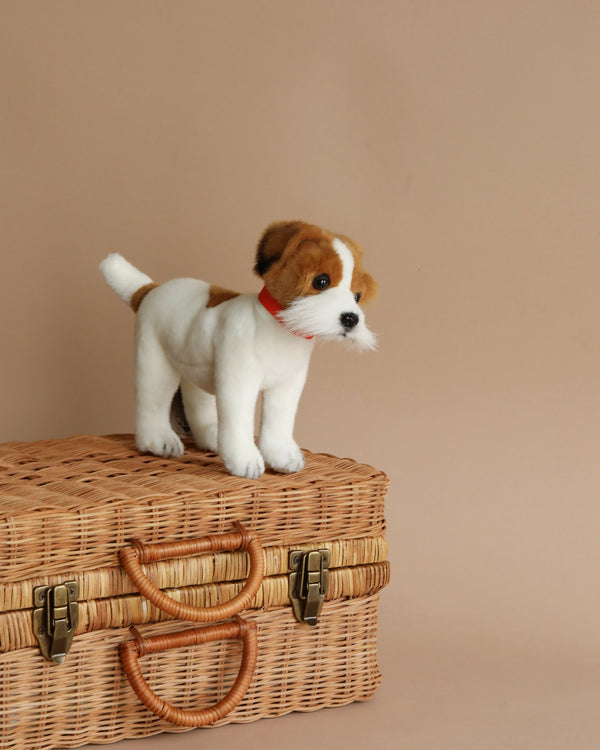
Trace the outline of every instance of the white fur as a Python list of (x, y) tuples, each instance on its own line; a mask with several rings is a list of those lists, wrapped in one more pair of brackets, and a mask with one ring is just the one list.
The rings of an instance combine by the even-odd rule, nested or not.
[[(177, 387), (181, 385), (185, 411), (196, 442), (200, 448), (218, 451), (230, 474), (257, 479), (267, 464), (279, 472), (296, 472), (304, 467), (304, 456), (293, 438), (293, 427), (298, 401), (305, 381), (313, 343), (289, 332), (267, 312), (253, 294), (241, 295), (211, 308), (206, 308), (210, 285), (200, 280), (176, 279), (158, 286), (145, 297), (137, 313), (135, 372), (136, 396), (136, 439), (139, 450), (163, 456), (181, 456), (184, 446), (171, 427), (169, 417), (171, 402)], [(122, 299), (131, 298), (132, 266), (107, 258), (101, 266), (107, 281)], [(263, 391), (263, 409), (258, 448), (253, 440), (256, 398)]]
[(133, 294), (141, 287), (152, 282), (151, 278), (137, 269), (130, 263), (117, 253), (112, 253), (105, 258), (100, 264), (100, 268), (108, 284), (124, 302), (129, 303)]
[[(342, 339), (360, 348), (375, 348), (375, 337), (365, 324), (364, 314), (354, 298), (351, 287), (354, 262), (352, 252), (337, 237), (332, 243), (342, 263), (342, 278), (339, 284), (315, 295), (298, 298), (275, 319), (261, 304), (255, 294), (240, 295), (207, 309), (210, 287), (206, 282), (192, 279), (177, 279), (164, 283), (148, 293), (139, 307), (136, 318), (135, 377), (136, 403), (136, 440), (139, 450), (166, 457), (183, 455), (183, 444), (170, 425), (170, 408), (175, 391), (180, 387), (187, 419), (198, 448), (218, 451), (229, 473), (248, 478), (259, 478), (267, 465), (280, 472), (296, 472), (304, 467), (304, 456), (292, 436), (298, 402), (306, 379), (313, 343), (302, 336)], [(100, 265), (108, 285), (128, 303), (134, 293), (152, 280), (117, 254), (111, 254)], [(260, 391), (264, 396), (258, 448), (254, 440), (254, 421), (256, 402)], [(354, 313), (359, 319), (352, 329), (342, 324), (343, 313)]]
[[(346, 341), (360, 349), (376, 349), (376, 337), (366, 326), (364, 313), (357, 303), (351, 290), (351, 284), (354, 265), (354, 258), (348, 247), (339, 239), (334, 238), (332, 245), (342, 261), (343, 274), (339, 285), (331, 287), (317, 294), (297, 298), (277, 316), (291, 331), (301, 335), (316, 335), (323, 338), (331, 339), (343, 337)], [(341, 322), (341, 315), (346, 312), (358, 315), (358, 324), (350, 330), (346, 330)]]

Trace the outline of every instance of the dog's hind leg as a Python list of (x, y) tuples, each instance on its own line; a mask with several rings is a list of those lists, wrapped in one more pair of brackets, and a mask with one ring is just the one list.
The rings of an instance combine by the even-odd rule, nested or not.
[(170, 363), (152, 331), (140, 327), (137, 333), (135, 371), (136, 399), (136, 443), (139, 450), (163, 457), (177, 457), (182, 455), (184, 451), (183, 444), (170, 425), (170, 410), (173, 397), (179, 385), (180, 376)]
[(182, 380), (181, 387), (185, 415), (198, 448), (202, 450), (217, 451), (218, 429), (217, 409), (215, 396), (203, 390), (186, 380)]

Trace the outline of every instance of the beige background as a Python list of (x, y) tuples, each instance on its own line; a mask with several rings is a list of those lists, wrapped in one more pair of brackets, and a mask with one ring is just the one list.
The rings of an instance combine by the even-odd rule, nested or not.
[(2, 414), (0, 440), (132, 430), (132, 316), (102, 283), (96, 265), (107, 252), (119, 250), (158, 280), (188, 274), (243, 290), (259, 289), (250, 269), (255, 241), (267, 222), (302, 217), (354, 237), (365, 246), (367, 267), (380, 280), (381, 296), (368, 315), (381, 340), (378, 354), (355, 355), (333, 346), (316, 351), (297, 423), (298, 440), (307, 448), (356, 457), (386, 470), (392, 479), (388, 511), (394, 582), (383, 595), (380, 649), (384, 683), (377, 697), (367, 704), (210, 731), (124, 743), (122, 748), (305, 748), (314, 745), (330, 748), (597, 748), (600, 742), (599, 532), (600, 274), (598, 203), (600, 192), (600, 3), (575, 0), (472, 2), (352, 1), (104, 2), (2, 2), (0, 32), (0, 162)]

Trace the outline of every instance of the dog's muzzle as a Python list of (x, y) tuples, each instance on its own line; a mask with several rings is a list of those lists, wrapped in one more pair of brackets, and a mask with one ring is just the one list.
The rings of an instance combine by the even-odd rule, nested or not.
[(352, 312), (346, 312), (341, 314), (340, 319), (341, 324), (346, 332), (354, 328), (359, 322), (359, 318), (357, 314)]

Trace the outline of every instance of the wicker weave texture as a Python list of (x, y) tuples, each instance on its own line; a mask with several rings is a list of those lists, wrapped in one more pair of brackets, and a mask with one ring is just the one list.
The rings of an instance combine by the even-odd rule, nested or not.
[(228, 476), (217, 454), (200, 452), (189, 446), (181, 459), (163, 459), (139, 453), (130, 434), (105, 437), (78, 436), (67, 440), (52, 440), (29, 443), (7, 443), (0, 446), (0, 583), (42, 576), (62, 575), (66, 570), (82, 571), (118, 566), (118, 550), (136, 538), (148, 543), (166, 542), (231, 531), (233, 521), (240, 521), (258, 534), (263, 546), (292, 545), (315, 539), (349, 539), (384, 534), (384, 502), (388, 481), (384, 473), (355, 461), (306, 452), (306, 470), (292, 476), (270, 473), (255, 481)]
[[(155, 717), (140, 704), (123, 674), (117, 651), (119, 643), (130, 637), (126, 628), (88, 633), (76, 638), (66, 663), (58, 667), (43, 660), (33, 647), (0, 656), (0, 748), (26, 750), (79, 746), (91, 742), (102, 743), (163, 732), (183, 730)], [(371, 697), (379, 685), (380, 677), (376, 659), (376, 638), (378, 593), (368, 597), (331, 602), (315, 628), (300, 624), (290, 617), (288, 607), (249, 612), (243, 616), (258, 623), (259, 654), (256, 672), (249, 689), (239, 706), (219, 723), (246, 722), (299, 710), (308, 711), (328, 706), (337, 706)], [(240, 647), (239, 642), (218, 642), (195, 648), (171, 650), (142, 658), (140, 663), (150, 686), (164, 699), (183, 708), (211, 706), (230, 688), (239, 667)], [(184, 624), (177, 622), (166, 622), (139, 627), (144, 636), (179, 630)]]
[[(138, 624), (165, 621), (173, 618), (139, 595), (130, 595), (79, 602), (79, 624), (75, 633), (76, 638), (87, 632), (109, 628), (120, 628)], [(330, 570), (327, 602), (346, 597), (358, 597), (377, 592), (389, 583), (390, 570), (388, 562)], [(227, 582), (173, 589), (166, 589), (165, 593), (178, 602), (197, 607), (215, 606), (231, 599), (241, 590), (243, 582)], [(38, 645), (32, 630), (32, 610), (28, 609), (0, 614), (0, 653)], [(293, 618), (289, 598), (289, 582), (287, 576), (273, 576), (265, 578), (251, 604), (252, 608), (258, 609), (288, 606), (288, 618)]]
[[(76, 570), (63, 570), (60, 575), (35, 577), (0, 585), (0, 613), (31, 608), (34, 588), (41, 585), (54, 586), (68, 580), (77, 581), (80, 601), (118, 597), (137, 592), (130, 580), (121, 567), (115, 567), (83, 572)], [(183, 557), (146, 564), (145, 569), (149, 578), (161, 589), (180, 588), (202, 584), (241, 581), (247, 578), (249, 570), (247, 553), (238, 551), (230, 553), (216, 553), (191, 557)], [(327, 549), (330, 554), (330, 568), (338, 568), (384, 562), (388, 556), (388, 546), (385, 536), (340, 540), (295, 545), (294, 549), (305, 551)], [(288, 562), (290, 547), (286, 546), (264, 547), (265, 577), (290, 573)]]

